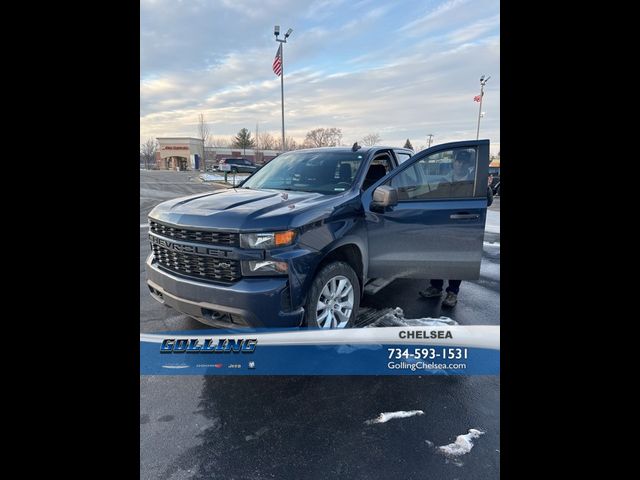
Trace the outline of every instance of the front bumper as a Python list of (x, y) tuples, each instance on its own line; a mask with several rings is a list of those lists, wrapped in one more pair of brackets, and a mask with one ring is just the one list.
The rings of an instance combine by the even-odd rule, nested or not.
[(145, 263), (147, 281), (152, 297), (161, 303), (211, 326), (231, 328), (246, 327), (295, 327), (301, 325), (305, 310), (301, 308), (289, 312), (287, 306), (291, 304), (288, 282), (287, 278), (272, 278), (268, 277), (244, 278), (230, 286), (210, 284), (180, 277), (160, 269), (150, 254)]

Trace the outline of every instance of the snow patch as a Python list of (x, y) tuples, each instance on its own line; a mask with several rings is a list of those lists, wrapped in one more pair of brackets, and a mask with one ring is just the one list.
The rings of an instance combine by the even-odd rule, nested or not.
[(495, 233), (500, 234), (500, 212), (492, 210), (487, 210), (487, 213), (485, 225), (485, 232)]
[(392, 419), (397, 418), (404, 418), (413, 416), (418, 415), (422, 415), (425, 413), (421, 410), (414, 410), (410, 411), (406, 411), (386, 412), (380, 413), (377, 418), (368, 420), (363, 422), (368, 425), (381, 423), (385, 423)]
[(500, 280), (500, 264), (491, 262), (482, 262), (480, 269), (480, 277), (483, 279), (487, 279), (499, 282)]
[[(205, 182), (217, 181), (224, 182), (224, 175), (208, 174), (201, 174), (200, 179)], [(247, 178), (246, 174), (242, 176), (237, 175), (235, 176), (232, 174), (227, 174), (227, 183), (234, 185), (238, 184)]]
[(269, 427), (262, 427), (252, 435), (249, 435), (245, 436), (245, 441), (257, 440), (258, 438), (269, 430)]
[(459, 457), (470, 452), (470, 451), (474, 445), (472, 439), (478, 438), (486, 432), (475, 429), (469, 429), (467, 434), (457, 436), (455, 442), (447, 445), (437, 447), (437, 451), (449, 458)]
[(372, 327), (395, 326), (443, 326), (458, 325), (458, 322), (455, 321), (448, 317), (443, 316), (436, 318), (427, 317), (414, 319), (408, 319), (404, 317), (404, 313), (402, 309), (398, 307), (384, 314), (371, 323), (366, 326), (366, 328)]

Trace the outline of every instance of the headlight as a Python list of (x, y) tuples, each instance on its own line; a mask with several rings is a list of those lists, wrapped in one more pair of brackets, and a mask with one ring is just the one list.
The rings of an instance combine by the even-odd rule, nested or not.
[(280, 275), (288, 273), (288, 265), (286, 262), (267, 260), (262, 260), (258, 261), (246, 261), (242, 262), (243, 275)]
[(288, 231), (268, 233), (258, 233), (240, 234), (240, 245), (242, 248), (263, 249), (268, 249), (290, 245), (295, 239), (295, 230), (288, 230)]

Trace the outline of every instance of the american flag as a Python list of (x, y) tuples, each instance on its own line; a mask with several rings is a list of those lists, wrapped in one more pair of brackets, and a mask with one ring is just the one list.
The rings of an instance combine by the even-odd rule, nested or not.
[(280, 44), (274, 60), (273, 63), (273, 70), (276, 75), (279, 76), (282, 74), (282, 44)]
[(478, 95), (474, 97), (474, 101), (476, 102), (480, 102), (481, 100), (481, 95)]

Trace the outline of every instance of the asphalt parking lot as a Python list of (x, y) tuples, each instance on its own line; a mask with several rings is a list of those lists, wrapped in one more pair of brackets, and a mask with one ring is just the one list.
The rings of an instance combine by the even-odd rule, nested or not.
[[(498, 479), (500, 471), (500, 376), (430, 376), (416, 377), (286, 377), (140, 376), (140, 474), (142, 479), (179, 479), (366, 478), (475, 479)], [(480, 280), (462, 283), (458, 305), (453, 309), (441, 309), (439, 299), (421, 299), (416, 292), (425, 287), (424, 282), (406, 279), (396, 280), (372, 296), (365, 296), (361, 306), (377, 309), (401, 307), (407, 318), (448, 316), (462, 325), (499, 325), (500, 257), (500, 200), (498, 196), (489, 210)], [(149, 296), (145, 280), (144, 263), (149, 251), (145, 218), (153, 206), (167, 199), (224, 187), (199, 183), (196, 172), (140, 171), (140, 332), (204, 329), (208, 327), (159, 304)], [(473, 450), (453, 462), (437, 452), (436, 446), (449, 444), (470, 429), (476, 429), (485, 433), (474, 441)], [(364, 423), (384, 412), (422, 410), (424, 415), (395, 419), (386, 423), (370, 425)]]

